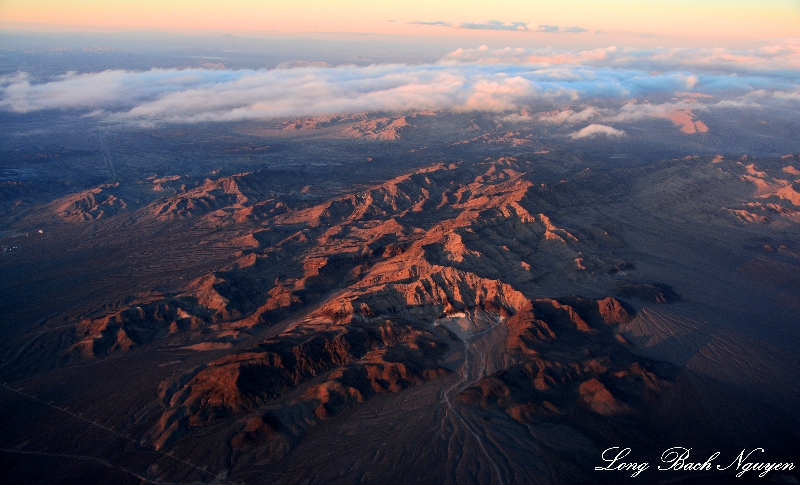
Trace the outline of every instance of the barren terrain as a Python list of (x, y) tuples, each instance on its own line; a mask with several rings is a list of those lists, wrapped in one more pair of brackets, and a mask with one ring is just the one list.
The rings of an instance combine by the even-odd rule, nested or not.
[[(0, 180), (1, 413), (0, 468), (8, 483), (494, 483), (501, 484), (618, 482), (624, 477), (593, 473), (603, 449), (622, 444), (654, 458), (671, 445), (693, 447), (700, 456), (763, 447), (773, 461), (797, 461), (800, 321), (800, 159), (797, 154), (760, 157), (702, 152), (687, 156), (636, 155), (636, 141), (614, 151), (587, 142), (557, 143), (531, 128), (506, 126), (488, 115), (423, 113), (361, 115), (239, 124), (220, 134), (211, 126), (180, 130), (99, 132), (80, 141), (92, 149), (34, 145), (9, 157)], [(669, 118), (688, 136), (708, 136), (709, 128), (688, 109)], [(685, 483), (726, 482), (731, 474), (680, 476)], [(85, 174), (72, 180), (57, 177), (58, 170)], [(136, 141), (137, 150), (120, 149)]]

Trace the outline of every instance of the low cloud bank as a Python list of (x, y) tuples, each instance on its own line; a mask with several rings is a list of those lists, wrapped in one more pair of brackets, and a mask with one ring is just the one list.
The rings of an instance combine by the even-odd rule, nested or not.
[(581, 129), (568, 135), (571, 139), (592, 138), (597, 136), (618, 137), (625, 135), (625, 131), (616, 129), (610, 126), (599, 124), (591, 124)]
[[(113, 121), (176, 122), (227, 121), (296, 117), (372, 111), (431, 110), (509, 112), (544, 101), (561, 104), (615, 99), (619, 108), (613, 112), (587, 108), (577, 112), (569, 110), (541, 120), (560, 123), (586, 122), (602, 116), (602, 122), (621, 122), (650, 117), (674, 118), (675, 111), (720, 108), (754, 108), (770, 102), (792, 103), (800, 100), (800, 47), (789, 43), (748, 51), (731, 51), (716, 49), (671, 49), (637, 50), (610, 48), (581, 51), (506, 49), (458, 49), (435, 64), (410, 65), (398, 64), (365, 66), (309, 66), (263, 70), (155, 69), (143, 72), (112, 70), (96, 73), (67, 73), (50, 82), (35, 82), (25, 72), (0, 78), (0, 110), (21, 113), (49, 110), (74, 110)], [(713, 94), (713, 102), (695, 103), (696, 98), (664, 104), (626, 104), (630, 98), (678, 94), (691, 98), (689, 91)], [(608, 131), (601, 134), (617, 136)]]
[(662, 48), (646, 49), (624, 48), (613, 46), (588, 50), (529, 49), (517, 48), (491, 49), (485, 46), (472, 49), (459, 49), (445, 56), (441, 62), (450, 63), (511, 64), (520, 65), (551, 65), (555, 64), (634, 69), (646, 71), (692, 71), (710, 74), (737, 74), (755, 72), (772, 72), (774, 76), (796, 81), (798, 73), (794, 70), (800, 69), (800, 42), (786, 42), (749, 50), (735, 50), (719, 48)]

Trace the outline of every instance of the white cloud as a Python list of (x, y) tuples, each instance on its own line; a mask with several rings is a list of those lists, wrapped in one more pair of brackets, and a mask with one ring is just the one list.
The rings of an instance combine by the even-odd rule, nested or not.
[(707, 105), (683, 102), (673, 102), (669, 103), (654, 104), (646, 103), (627, 103), (620, 108), (615, 115), (608, 116), (603, 120), (611, 122), (628, 122), (637, 121), (648, 118), (659, 118), (670, 119), (673, 113), (683, 110), (703, 110), (707, 109)]
[(625, 135), (625, 131), (616, 129), (610, 126), (599, 124), (591, 124), (578, 131), (572, 133), (567, 136), (573, 139), (591, 138), (602, 135), (609, 137), (620, 137)]
[(773, 96), (778, 99), (785, 100), (795, 100), (800, 101), (800, 89), (793, 91), (777, 91), (773, 93)]

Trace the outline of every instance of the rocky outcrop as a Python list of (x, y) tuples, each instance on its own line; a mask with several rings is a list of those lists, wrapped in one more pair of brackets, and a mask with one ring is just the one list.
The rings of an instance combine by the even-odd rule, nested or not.
[(402, 129), (410, 126), (405, 116), (394, 118), (381, 118), (365, 120), (358, 123), (344, 130), (344, 134), (355, 138), (359, 138), (381, 140), (396, 140), (400, 138), (400, 133)]
[(615, 282), (612, 290), (616, 296), (624, 298), (633, 298), (644, 301), (654, 303), (673, 303), (681, 300), (681, 298), (669, 285), (657, 283), (638, 283), (622, 280)]
[(128, 208), (126, 202), (113, 193), (119, 185), (119, 182), (112, 184), (106, 184), (61, 198), (48, 205), (54, 213), (60, 218), (66, 221), (75, 222), (89, 221), (111, 216)]
[(301, 387), (306, 390), (298, 395), (296, 391), (290, 405), (303, 409), (307, 428), (316, 420), (325, 420), (340, 412), (350, 404), (364, 400), (377, 393), (397, 392), (413, 385), (448, 374), (439, 361), (449, 344), (440, 337), (412, 322), (379, 318), (357, 318), (344, 325), (320, 328), (316, 325), (300, 326), (261, 343), (245, 352), (236, 353), (212, 362), (194, 374), (176, 383), (162, 387), (161, 398), (166, 408), (150, 435), (158, 448), (199, 426), (204, 426), (232, 415), (242, 414), (275, 401)]
[(587, 413), (608, 416), (628, 414), (669, 386), (675, 371), (671, 366), (649, 362), (632, 353), (623, 339), (618, 338), (613, 329), (615, 325), (629, 321), (633, 317), (622, 303), (611, 297), (596, 300), (573, 296), (561, 299), (536, 299), (525, 309), (507, 320), (508, 335), (505, 344), (505, 368), (501, 371), (478, 380), (455, 397), (459, 402), (486, 409), (502, 410), (517, 422), (531, 423), (541, 419), (578, 420)]
[(110, 313), (98, 318), (86, 318), (77, 323), (74, 330), (76, 342), (67, 347), (61, 354), (67, 359), (89, 360), (115, 353), (125, 351), (177, 332), (201, 328), (212, 321), (212, 312), (195, 299), (184, 297), (137, 305)]
[(213, 180), (207, 179), (205, 183), (186, 192), (169, 197), (164, 201), (153, 205), (148, 211), (158, 219), (165, 220), (203, 215), (218, 209), (226, 207), (234, 207), (241, 208), (248, 200), (247, 196), (241, 191), (237, 181), (248, 174), (242, 174)]

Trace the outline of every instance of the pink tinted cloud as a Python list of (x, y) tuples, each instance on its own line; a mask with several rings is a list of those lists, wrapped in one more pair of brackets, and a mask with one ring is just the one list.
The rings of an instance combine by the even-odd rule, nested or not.
[(621, 107), (616, 114), (603, 118), (607, 121), (618, 122), (630, 122), (650, 118), (666, 119), (670, 121), (679, 128), (684, 134), (704, 133), (709, 130), (705, 123), (697, 119), (694, 110), (705, 110), (709, 108), (707, 105), (700, 105), (692, 102), (680, 101), (681, 102), (656, 104), (644, 103), (628, 103)]

